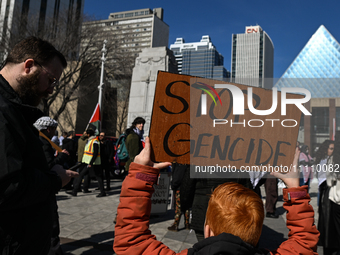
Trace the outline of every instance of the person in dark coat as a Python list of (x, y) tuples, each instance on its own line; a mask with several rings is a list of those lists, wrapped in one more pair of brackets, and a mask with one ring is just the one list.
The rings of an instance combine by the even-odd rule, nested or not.
[(129, 168), (130, 163), (134, 160), (135, 156), (139, 154), (143, 148), (143, 144), (144, 138), (143, 136), (144, 132), (145, 119), (141, 117), (136, 117), (138, 118), (135, 118), (130, 128), (129, 127), (126, 131), (127, 136), (125, 142), (129, 155), (129, 158), (125, 165), (125, 169), (127, 173)]
[(180, 220), (181, 215), (184, 214), (185, 220), (185, 228), (190, 230), (190, 211), (193, 202), (195, 189), (195, 180), (190, 178), (190, 165), (174, 163), (172, 165), (172, 174), (171, 189), (173, 190), (175, 201), (175, 218), (174, 222), (168, 229), (168, 230), (177, 232)]
[(74, 139), (75, 135), (75, 131), (69, 131), (67, 137), (63, 140), (62, 149), (64, 149), (68, 151), (69, 153), (69, 158), (67, 162), (65, 167), (67, 167), (69, 168), (75, 165), (77, 161), (77, 144), (75, 140)]
[(114, 150), (113, 143), (105, 137), (105, 132), (100, 132), (99, 138), (100, 142), (101, 150), (101, 161), (102, 167), (106, 181), (106, 189), (104, 190), (108, 191), (111, 190), (110, 185), (110, 179), (111, 170), (113, 163)]
[[(318, 245), (323, 246), (323, 254), (328, 255), (335, 255), (340, 254), (340, 184), (340, 174), (338, 170), (340, 163), (340, 131), (336, 131), (336, 134), (334, 144), (334, 151), (333, 155), (329, 156), (326, 162), (327, 167), (323, 166), (326, 171), (326, 187), (324, 187), (323, 194), (320, 194), (319, 214), (318, 229), (320, 232), (320, 236)], [(328, 156), (332, 152), (328, 150)]]
[(36, 107), (42, 99), (52, 93), (54, 87), (58, 82), (60, 76), (67, 63), (63, 55), (47, 42), (35, 37), (29, 37), (16, 44), (7, 57), (0, 72), (0, 156), (1, 160), (0, 177), (0, 254), (28, 254), (43, 255), (49, 252), (52, 233), (54, 199), (55, 193), (70, 180), (72, 176), (76, 175), (56, 164), (51, 170), (48, 166), (42, 147), (37, 130), (32, 124), (43, 115)]
[[(40, 135), (39, 138), (41, 142), (47, 162), (50, 169), (57, 164), (63, 166), (69, 158), (69, 154), (67, 150), (64, 149), (62, 152), (56, 154), (56, 150), (52, 146), (50, 141), (46, 140), (52, 138), (54, 134), (58, 124), (55, 120), (47, 116), (39, 118), (33, 125), (45, 136)], [(59, 236), (60, 232), (58, 208), (56, 197), (54, 197), (55, 203), (53, 222), (53, 226), (50, 250), (48, 254), (51, 255), (60, 255), (64, 254), (61, 248), (60, 244), (60, 240)]]

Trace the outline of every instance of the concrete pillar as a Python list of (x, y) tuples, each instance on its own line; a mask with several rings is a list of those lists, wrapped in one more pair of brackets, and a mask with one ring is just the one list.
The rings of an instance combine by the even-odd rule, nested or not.
[(337, 118), (336, 117), (336, 111), (335, 100), (335, 99), (333, 98), (329, 99), (329, 139), (333, 140), (333, 131), (335, 135), (335, 130), (333, 130), (334, 128), (333, 123), (333, 119)]
[[(311, 116), (304, 115), (304, 144), (308, 145), (310, 149), (311, 147)], [(307, 107), (305, 108), (311, 112), (310, 101), (303, 106)]]
[(172, 51), (164, 47), (158, 47), (154, 48), (147, 48), (142, 51), (136, 59), (135, 66), (133, 70), (130, 95), (129, 99), (128, 120), (128, 128), (136, 117), (143, 117), (146, 121), (144, 129), (144, 135), (148, 137), (149, 132), (155, 92), (156, 82), (158, 71), (165, 71), (173, 73), (178, 73), (176, 61)]

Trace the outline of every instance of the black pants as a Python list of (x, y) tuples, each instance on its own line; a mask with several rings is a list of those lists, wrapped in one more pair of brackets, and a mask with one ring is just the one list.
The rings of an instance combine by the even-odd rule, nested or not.
[[(78, 189), (79, 190), (81, 183), (82, 180), (85, 175), (88, 174), (91, 176), (94, 175), (98, 182), (98, 186), (101, 193), (105, 193), (104, 189), (103, 178), (102, 170), (101, 165), (94, 165), (91, 167), (90, 168), (86, 165), (82, 170), (79, 176), (75, 179), (74, 183), (74, 187), (73, 192), (77, 193)], [(87, 181), (83, 182), (86, 183), (86, 182)], [(85, 187), (84, 188), (85, 190)]]
[(261, 179), (255, 188), (254, 190), (261, 198), (261, 193), (260, 186), (264, 184), (265, 188), (266, 196), (266, 201), (265, 206), (266, 212), (271, 213), (275, 213), (277, 200), (278, 200), (278, 195), (277, 178), (274, 177), (268, 174)]
[(107, 162), (107, 164), (106, 162), (103, 166), (102, 164), (103, 168), (104, 175), (106, 182), (106, 188), (109, 189), (110, 187), (110, 183), (111, 175), (110, 177), (111, 164)]

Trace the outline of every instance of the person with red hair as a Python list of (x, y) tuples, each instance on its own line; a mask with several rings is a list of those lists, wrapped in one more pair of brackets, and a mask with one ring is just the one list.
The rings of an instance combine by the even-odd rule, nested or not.
[[(288, 188), (283, 190), (284, 207), (287, 211), (287, 226), (289, 230), (289, 239), (284, 242), (274, 251), (256, 248), (261, 234), (264, 217), (264, 209), (262, 201), (255, 192), (239, 184), (230, 182), (222, 184), (214, 190), (209, 201), (204, 229), (205, 239), (195, 244), (192, 248), (183, 250), (179, 254), (273, 254), (316, 254), (319, 233), (314, 224), (314, 212), (312, 207), (309, 203), (310, 197), (307, 191), (307, 186), (299, 187), (299, 171), (296, 169), (300, 150), (296, 148), (292, 171), (286, 174), (278, 173), (273, 173), (274, 176), (283, 180)], [(157, 183), (159, 170), (170, 165), (170, 163), (153, 163), (150, 158), (150, 140), (146, 138), (145, 148), (135, 158), (133, 163), (131, 163), (129, 173), (122, 185), (120, 200), (117, 213), (117, 221), (115, 229), (114, 250), (116, 254), (132, 254), (136, 255), (143, 254), (149, 254), (176, 255), (174, 251), (156, 239), (149, 229), (149, 223), (151, 207), (151, 197), (154, 190), (153, 185)]]

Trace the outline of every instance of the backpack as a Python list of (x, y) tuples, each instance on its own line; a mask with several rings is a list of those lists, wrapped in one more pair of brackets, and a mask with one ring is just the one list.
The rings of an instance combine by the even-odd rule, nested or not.
[(124, 161), (124, 162), (128, 160), (129, 158), (129, 156), (128, 151), (126, 147), (125, 142), (127, 136), (124, 132), (123, 135), (122, 133), (117, 141), (116, 145), (117, 149), (117, 153), (116, 154), (120, 161)]

